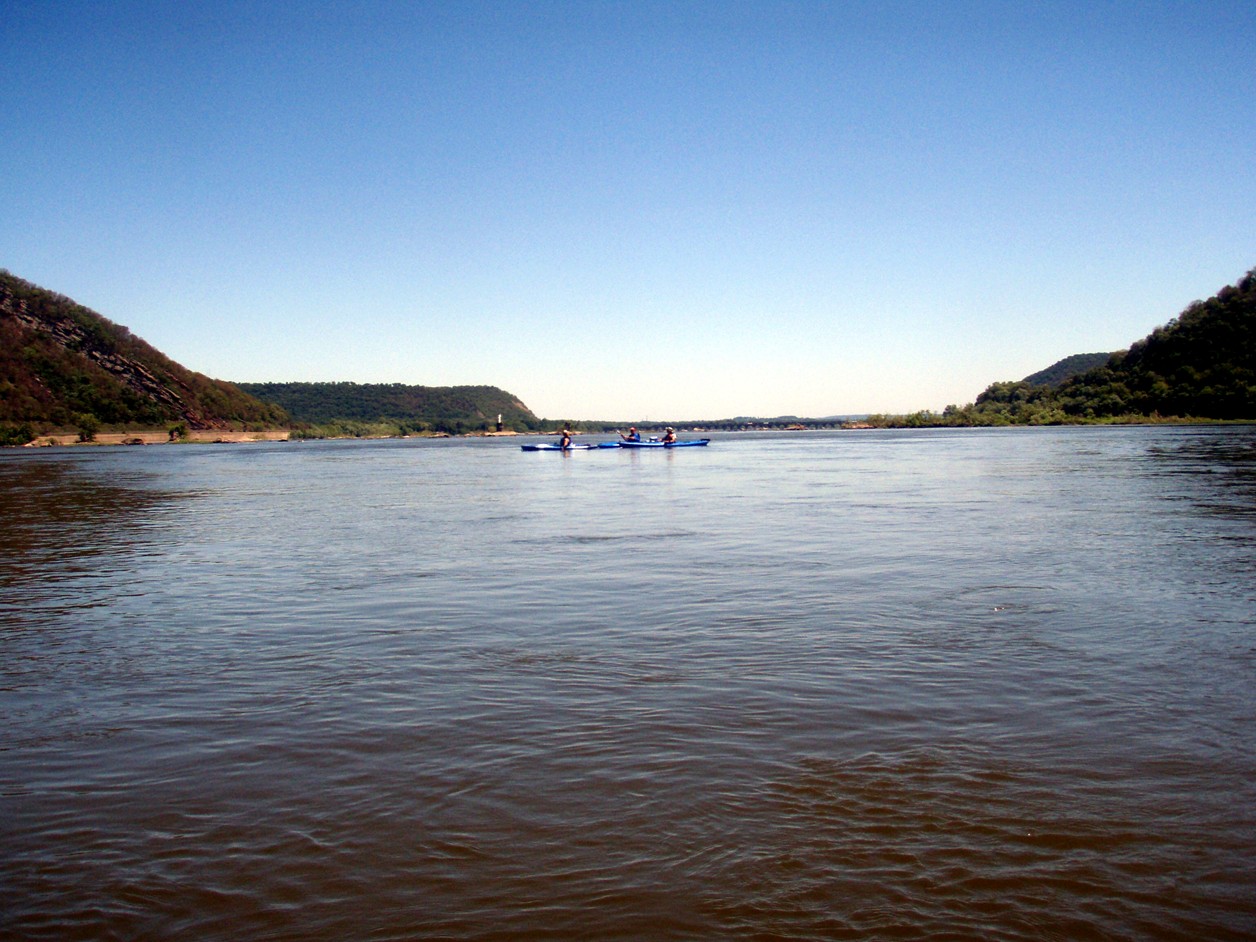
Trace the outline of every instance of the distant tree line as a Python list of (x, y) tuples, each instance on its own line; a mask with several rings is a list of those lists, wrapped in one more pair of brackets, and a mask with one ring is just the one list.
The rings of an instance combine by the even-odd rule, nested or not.
[(362, 384), (351, 382), (292, 382), (288, 383), (238, 383), (239, 388), (265, 402), (273, 403), (284, 409), (300, 427), (297, 433), (325, 437), (356, 437), (442, 433), (462, 434), (495, 430), (499, 414), (503, 429), (520, 432), (540, 430), (545, 425), (519, 399), (494, 386), (435, 387), (399, 384)]

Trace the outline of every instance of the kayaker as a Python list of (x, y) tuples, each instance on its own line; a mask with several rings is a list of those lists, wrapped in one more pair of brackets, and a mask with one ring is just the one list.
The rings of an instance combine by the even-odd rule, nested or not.
[(674, 429), (671, 427), (667, 427), (665, 434), (662, 439), (663, 444), (668, 444), (673, 443), (677, 440)]
[(571, 432), (568, 427), (564, 426), (561, 435), (559, 446), (562, 449), (570, 449), (572, 442)]
[(631, 427), (627, 434), (621, 432), (620, 435), (623, 440), (631, 442), (641, 442), (641, 437), (636, 427)]

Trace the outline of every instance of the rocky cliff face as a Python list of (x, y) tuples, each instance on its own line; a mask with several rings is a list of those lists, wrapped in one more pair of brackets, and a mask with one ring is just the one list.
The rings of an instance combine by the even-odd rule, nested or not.
[(281, 425), (287, 418), (281, 409), (260, 402), (228, 383), (213, 380), (183, 368), (122, 327), (63, 296), (41, 289), (6, 272), (0, 275), (0, 421), (59, 426), (80, 424), (145, 425), (180, 422), (194, 429), (226, 429), (240, 424)]
[(34, 333), (43, 335), (67, 350), (78, 352), (90, 362), (94, 363), (138, 394), (155, 402), (166, 412), (184, 419), (190, 427), (201, 428), (225, 427), (225, 423), (215, 422), (184, 402), (177, 380), (171, 385), (172, 376), (163, 379), (134, 359), (104, 348), (77, 322), (67, 316), (38, 316), (30, 312), (25, 301), (15, 299), (0, 286), (0, 309), (11, 315), (17, 323)]

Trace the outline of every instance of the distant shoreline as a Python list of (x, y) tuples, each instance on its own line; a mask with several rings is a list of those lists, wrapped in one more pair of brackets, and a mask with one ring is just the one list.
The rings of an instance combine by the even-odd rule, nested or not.
[[(80, 441), (77, 432), (65, 431), (42, 434), (27, 444), (3, 446), (7, 449), (35, 449), (47, 447), (137, 446), (176, 444), (242, 444), (264, 442), (277, 442), (460, 438), (535, 437), (554, 437), (559, 433), (551, 431), (481, 431), (453, 435), (445, 433), (371, 436), (331, 436), (324, 438), (304, 438), (289, 429), (246, 431), (213, 429), (189, 430), (183, 437), (171, 439), (168, 430), (145, 429), (96, 433), (91, 441)], [(1144, 419), (1140, 421), (1096, 421), (1039, 426), (1013, 423), (1002, 425), (928, 425), (916, 426), (849, 423), (834, 429), (796, 428), (748, 428), (736, 430), (741, 432), (874, 431), (925, 429), (1011, 429), (1022, 428), (1178, 425), (1187, 426), (1254, 425), (1256, 420), (1168, 419)], [(575, 431), (575, 435), (596, 435), (602, 433)]]

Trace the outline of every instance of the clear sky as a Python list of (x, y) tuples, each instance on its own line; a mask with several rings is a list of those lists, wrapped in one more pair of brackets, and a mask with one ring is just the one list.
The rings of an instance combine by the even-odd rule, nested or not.
[(1256, 4), (1253, 0), (878, 2), (297, 2), (0, 0), (0, 267), (98, 310), (193, 370), (234, 381), (338, 381), (500, 385), (546, 418), (686, 418), (898, 412), (970, 402), (991, 381), (1020, 378), (1070, 354), (1123, 348), (1256, 265)]

